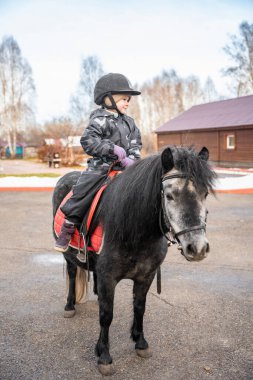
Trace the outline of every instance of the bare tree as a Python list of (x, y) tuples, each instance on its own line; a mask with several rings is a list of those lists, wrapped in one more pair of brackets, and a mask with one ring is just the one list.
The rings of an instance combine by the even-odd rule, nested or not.
[(46, 122), (42, 128), (43, 132), (45, 138), (56, 139), (68, 139), (69, 136), (73, 136), (79, 134), (81, 134), (82, 130), (83, 129), (79, 127), (74, 124), (73, 123), (70, 119), (65, 117), (60, 117), (62, 118), (56, 118), (48, 122)]
[(210, 76), (208, 76), (204, 85), (203, 90), (203, 99), (206, 103), (218, 100), (222, 97), (218, 94), (218, 93), (215, 87), (215, 85), (213, 81)]
[(142, 95), (130, 103), (129, 113), (135, 117), (135, 120), (141, 131), (144, 148), (144, 154), (156, 151), (156, 137), (154, 133), (154, 130), (175, 115), (175, 109), (181, 109), (182, 105), (181, 100), (181, 93), (182, 89), (180, 81), (175, 71), (171, 69), (170, 73), (165, 71), (151, 80), (144, 83), (140, 88)]
[(172, 110), (173, 106), (173, 93), (175, 89), (174, 85), (175, 83), (175, 71), (168, 72), (164, 72), (160, 75), (154, 78), (150, 81), (145, 82), (141, 87), (142, 96), (140, 100), (141, 116), (143, 127), (143, 133), (149, 133), (153, 131), (160, 125), (167, 121), (171, 116), (173, 112)]
[[(179, 77), (174, 69), (169, 71), (164, 71), (150, 81), (145, 82), (140, 88), (142, 95), (130, 103), (129, 113), (134, 116), (137, 123), (141, 130), (143, 139), (144, 151), (147, 153), (153, 153), (156, 149), (156, 137), (154, 133), (154, 130), (187, 109), (195, 105), (205, 101), (205, 92), (207, 91), (207, 87), (202, 88), (198, 77), (192, 75), (188, 77), (184, 78)], [(216, 90), (210, 77), (208, 82), (210, 93), (209, 95), (216, 96)]]
[(16, 152), (17, 136), (18, 132), (24, 130), (27, 125), (33, 121), (34, 113), (34, 105), (33, 101), (35, 96), (35, 88), (30, 65), (22, 56), (21, 51), (15, 39), (11, 36), (8, 36), (3, 38), (0, 48), (0, 121), (2, 130), (7, 139), (11, 156), (14, 157)]
[(80, 144), (80, 147), (78, 154), (74, 153), (73, 144), (75, 138), (81, 135), (84, 129), (79, 125), (75, 124), (70, 118), (62, 117), (60, 118), (55, 118), (48, 122), (47, 122), (42, 126), (41, 130), (42, 132), (40, 136), (34, 133), (34, 137), (42, 137), (43, 142), (38, 152), (39, 158), (43, 160), (48, 159), (55, 153), (60, 154), (63, 164), (72, 165), (75, 163), (76, 159), (80, 156), (82, 162), (83, 158), (83, 152)]
[(170, 70), (168, 73), (166, 70), (149, 82), (145, 82), (141, 88), (142, 96), (140, 100), (141, 118), (144, 125), (144, 131), (149, 133), (155, 130), (156, 128), (169, 120), (185, 110), (185, 104), (186, 100), (189, 102), (190, 95), (192, 96), (191, 102), (193, 102), (193, 88), (190, 94), (190, 90), (193, 86), (193, 80), (185, 80), (177, 75), (176, 70)]
[(245, 21), (240, 24), (239, 28), (240, 36), (232, 35), (230, 36), (231, 42), (224, 47), (225, 52), (230, 58), (234, 64), (231, 66), (222, 70), (223, 74), (231, 78), (233, 87), (236, 89), (237, 96), (250, 94), (253, 90), (253, 24), (249, 24), (249, 23)]
[(204, 91), (202, 90), (199, 78), (196, 76), (192, 75), (183, 79), (183, 89), (184, 87), (183, 94), (183, 106), (184, 110), (188, 109), (193, 106), (197, 104), (200, 104), (204, 99)]
[(86, 121), (90, 113), (94, 107), (94, 103), (93, 96), (94, 88), (97, 81), (104, 73), (102, 65), (98, 57), (94, 56), (89, 56), (81, 61), (81, 65), (80, 78), (77, 90), (75, 94), (71, 98), (71, 114), (76, 122)]

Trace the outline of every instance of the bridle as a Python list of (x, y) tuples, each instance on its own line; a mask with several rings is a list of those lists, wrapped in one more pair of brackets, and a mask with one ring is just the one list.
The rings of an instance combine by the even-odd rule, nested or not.
[[(198, 230), (202, 230), (206, 231), (206, 227), (207, 213), (204, 224), (199, 225), (188, 228), (183, 230), (176, 233), (175, 232), (171, 224), (166, 212), (165, 203), (165, 197), (163, 187), (161, 190), (161, 208), (159, 222), (160, 225), (160, 229), (162, 233), (168, 241), (168, 246), (171, 246), (173, 244), (179, 244), (178, 248), (182, 250), (181, 244), (178, 238), (178, 236), (194, 231)], [(186, 173), (174, 173), (176, 174), (166, 175), (162, 177), (162, 183), (167, 180), (169, 179), (178, 178), (185, 178), (190, 180), (192, 178)]]

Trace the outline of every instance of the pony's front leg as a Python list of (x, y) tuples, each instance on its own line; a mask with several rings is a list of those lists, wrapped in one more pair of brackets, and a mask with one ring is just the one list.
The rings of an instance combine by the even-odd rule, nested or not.
[(99, 370), (102, 375), (110, 375), (114, 373), (114, 369), (112, 365), (112, 359), (110, 355), (109, 348), (109, 330), (113, 317), (113, 307), (114, 297), (116, 282), (106, 276), (106, 279), (100, 275), (98, 278), (98, 295), (99, 307), (100, 329), (100, 334), (95, 350), (96, 354), (98, 357), (98, 366)]
[(77, 266), (69, 261), (67, 259), (67, 269), (69, 280), (69, 287), (67, 299), (67, 304), (65, 305), (64, 312), (64, 318), (70, 318), (74, 316), (75, 314), (75, 310), (76, 294), (75, 292), (76, 280)]
[(133, 300), (134, 314), (134, 318), (133, 325), (131, 331), (131, 335), (132, 339), (136, 342), (135, 346), (136, 352), (140, 357), (147, 358), (153, 355), (152, 354), (147, 342), (144, 337), (143, 328), (143, 319), (145, 311), (146, 300), (146, 296), (152, 282), (155, 274), (153, 274), (147, 279), (145, 279), (145, 282), (140, 283), (134, 280), (133, 294), (134, 302)]

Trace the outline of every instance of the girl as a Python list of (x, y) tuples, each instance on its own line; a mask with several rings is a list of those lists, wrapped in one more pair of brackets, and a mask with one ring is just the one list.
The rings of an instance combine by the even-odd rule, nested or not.
[(140, 92), (133, 89), (129, 81), (124, 75), (116, 73), (110, 73), (103, 76), (97, 81), (94, 91), (94, 98), (95, 104), (102, 106), (91, 113), (89, 123), (82, 136), (80, 142), (85, 152), (92, 157), (87, 160), (88, 169), (82, 173), (77, 183), (73, 188), (73, 194), (61, 209), (65, 216), (65, 220), (58, 238), (55, 244), (55, 250), (62, 252), (66, 252), (70, 241), (76, 227), (79, 228), (95, 194), (101, 185), (101, 179), (115, 161), (119, 162), (119, 169), (121, 170), (132, 165), (134, 161), (140, 158), (140, 152), (142, 145), (140, 132), (132, 118), (126, 115), (128, 106), (131, 96), (140, 95)]

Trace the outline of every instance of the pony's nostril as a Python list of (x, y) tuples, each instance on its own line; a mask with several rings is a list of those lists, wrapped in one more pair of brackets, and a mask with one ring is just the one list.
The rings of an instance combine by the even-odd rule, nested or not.
[(199, 255), (200, 258), (202, 258), (206, 257), (209, 251), (210, 247), (209, 248), (209, 243), (207, 242), (203, 247)]
[(196, 249), (194, 245), (192, 244), (188, 244), (187, 247), (187, 253), (190, 255), (195, 255), (196, 253)]

